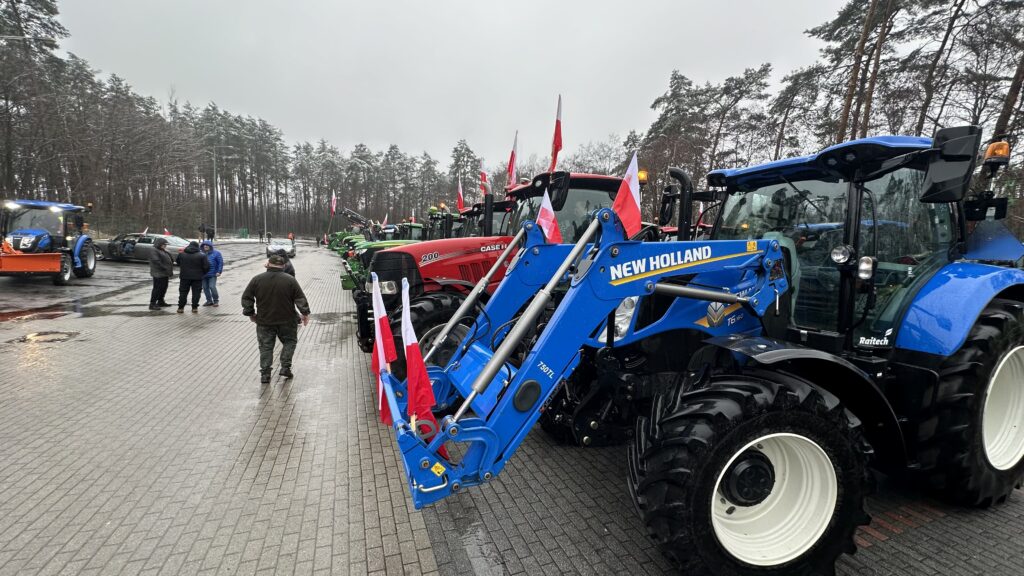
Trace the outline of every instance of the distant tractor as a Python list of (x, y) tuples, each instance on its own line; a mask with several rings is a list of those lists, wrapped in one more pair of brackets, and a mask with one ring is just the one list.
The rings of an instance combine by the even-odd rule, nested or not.
[[(677, 242), (628, 239), (618, 215), (606, 208), (588, 211), (570, 244), (547, 244), (536, 223), (523, 218), (517, 236), (492, 268), (506, 275), (444, 362), (428, 367), (440, 425), (407, 416), (408, 384), (384, 369), (380, 375), (412, 501), (417, 509), (492, 480), (507, 466), (519, 466), (514, 453), (539, 420), (548, 432), (583, 447), (627, 441), (625, 484), (651, 540), (687, 574), (774, 576), (834, 574), (837, 558), (856, 549), (855, 528), (871, 522), (863, 504), (872, 484), (869, 467), (908, 477), (941, 499), (982, 508), (1005, 502), (1024, 477), (1024, 246), (1000, 221), (1007, 213), (1007, 199), (993, 196), (989, 177), (1010, 158), (1007, 142), (989, 144), (979, 178), (974, 175), (982, 140), (978, 126), (939, 129), (934, 138), (883, 136), (842, 143), (807, 156), (707, 174), (708, 195), (721, 205), (707, 238), (696, 239), (689, 215), (695, 197), (688, 177), (675, 170), (684, 215)], [(486, 275), (437, 337), (452, 333), (486, 288)]]
[(68, 284), (72, 277), (85, 278), (93, 276), (96, 270), (97, 254), (92, 239), (87, 232), (84, 217), (92, 208), (63, 203), (33, 200), (14, 200), (5, 202), (0, 211), (0, 236), (3, 240), (0, 250), (0, 276), (15, 276), (49, 275), (57, 286)]

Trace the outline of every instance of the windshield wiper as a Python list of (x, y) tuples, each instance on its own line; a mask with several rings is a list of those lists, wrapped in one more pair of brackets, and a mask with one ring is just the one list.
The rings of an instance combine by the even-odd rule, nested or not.
[(783, 176), (780, 175), (780, 178), (788, 185), (805, 201), (812, 205), (819, 213), (823, 218), (825, 215), (824, 211), (810, 198), (810, 193), (797, 187), (791, 182)]

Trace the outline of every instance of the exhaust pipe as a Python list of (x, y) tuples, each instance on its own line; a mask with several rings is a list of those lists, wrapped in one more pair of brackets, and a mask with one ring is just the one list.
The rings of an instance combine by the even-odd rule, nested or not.
[(535, 296), (521, 317), (513, 326), (498, 348), (478, 375), (472, 386), (472, 391), (454, 416), (454, 421), (458, 421), (468, 409), (473, 399), (478, 395), (484, 392), (530, 328), (534, 326), (538, 318), (551, 298), (551, 294), (570, 267), (583, 253), (587, 245), (596, 234), (600, 226), (599, 220), (594, 218), (577, 243), (546, 285)]

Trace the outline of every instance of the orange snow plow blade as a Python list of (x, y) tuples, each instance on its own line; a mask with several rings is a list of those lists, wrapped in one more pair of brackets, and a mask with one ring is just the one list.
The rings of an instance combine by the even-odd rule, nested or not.
[(61, 270), (61, 253), (28, 254), (4, 254), (0, 253), (0, 273), (59, 273)]

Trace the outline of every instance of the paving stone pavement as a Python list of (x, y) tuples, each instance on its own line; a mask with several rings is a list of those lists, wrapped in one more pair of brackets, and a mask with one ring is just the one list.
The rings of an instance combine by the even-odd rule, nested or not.
[[(644, 534), (624, 488), (625, 462), (622, 448), (578, 449), (553, 444), (538, 428), (530, 435), (499, 478), (421, 511), (413, 511), (389, 429), (377, 423), (367, 356), (355, 347), (353, 305), (337, 280), (338, 258), (308, 247), (294, 262), (315, 314), (309, 327), (301, 329), (294, 380), (259, 385), (254, 328), (240, 313), (239, 294), (260, 263), (246, 260), (230, 267), (221, 280), (222, 306), (182, 316), (145, 310), (148, 291), (143, 287), (58, 313), (0, 322), (0, 505), (0, 574), (664, 574), (673, 572)], [(1007, 505), (984, 511), (957, 509), (925, 499), (906, 488), (884, 480), (869, 504), (875, 523), (858, 533), (859, 553), (843, 558), (837, 572), (843, 575), (1024, 574), (1024, 494), (1017, 493)], [(60, 334), (18, 343), (27, 333), (69, 331), (67, 342), (51, 341)], [(0, 297), (6, 303), (18, 296), (3, 288)]]

